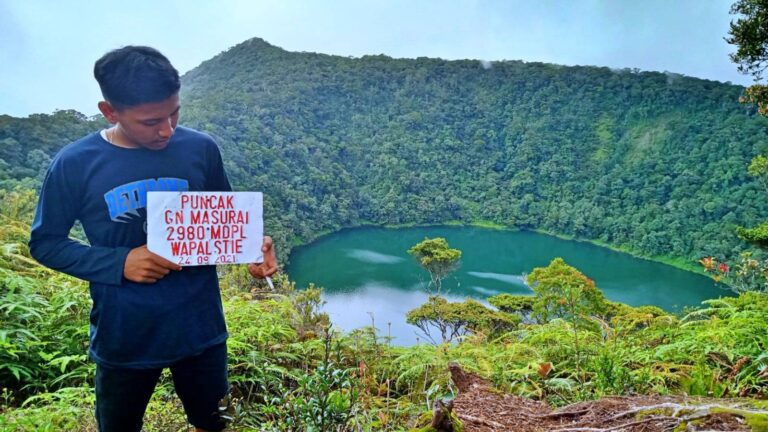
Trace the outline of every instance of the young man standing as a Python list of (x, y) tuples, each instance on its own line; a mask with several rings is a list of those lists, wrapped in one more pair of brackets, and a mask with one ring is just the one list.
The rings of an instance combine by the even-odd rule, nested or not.
[[(215, 266), (183, 268), (152, 253), (146, 247), (146, 195), (148, 191), (231, 191), (218, 148), (211, 136), (177, 125), (180, 111), (178, 73), (163, 55), (150, 47), (130, 46), (109, 52), (97, 61), (93, 70), (105, 100), (97, 105), (112, 127), (87, 136), (63, 148), (51, 163), (42, 187), (30, 239), (30, 252), (41, 264), (88, 281), (93, 304), (90, 320), (90, 355), (96, 364), (96, 416), (101, 432), (141, 430), (144, 412), (163, 368), (170, 368), (176, 389), (191, 424), (199, 430), (222, 430), (225, 426), (217, 405), (228, 391), (226, 345), (227, 335)], [(270, 237), (264, 237), (264, 263), (248, 265), (253, 277), (266, 277), (278, 271)], [(81, 222), (90, 245), (74, 241), (67, 236), (76, 219)]]

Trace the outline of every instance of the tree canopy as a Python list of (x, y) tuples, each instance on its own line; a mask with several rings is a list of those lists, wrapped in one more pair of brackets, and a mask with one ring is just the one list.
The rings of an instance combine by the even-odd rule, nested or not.
[(408, 253), (414, 256), (419, 263), (430, 275), (431, 283), (437, 294), (441, 294), (442, 281), (447, 275), (457, 269), (461, 255), (461, 250), (450, 248), (445, 238), (439, 237), (432, 239), (426, 238), (408, 250)]
[(730, 55), (732, 61), (738, 65), (738, 70), (743, 73), (753, 75), (757, 81), (762, 78), (762, 74), (768, 67), (768, 0), (738, 0), (731, 6), (731, 14), (738, 15), (737, 19), (731, 22), (729, 33), (730, 37), (726, 38), (727, 43), (737, 46), (737, 51)]

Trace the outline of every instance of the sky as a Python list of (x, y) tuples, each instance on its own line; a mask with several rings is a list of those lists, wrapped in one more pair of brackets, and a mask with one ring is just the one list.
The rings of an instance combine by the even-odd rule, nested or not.
[(511, 60), (535, 61), (568, 65), (590, 65), (669, 72), (749, 86), (752, 78), (739, 74), (727, 55), (736, 49), (724, 41), (734, 16), (728, 14), (732, 0), (302, 0), (101, 0), (97, 2), (81, 0), (0, 0), (0, 113), (20, 117), (35, 113), (51, 113), (58, 109), (74, 109), (91, 116), (98, 113), (96, 106), (101, 96), (92, 74), (93, 62), (109, 50), (127, 45), (151, 45), (165, 54), (181, 73), (247, 39), (258, 37), (287, 50), (351, 56), (382, 54), (398, 58), (435, 57), (446, 59)]

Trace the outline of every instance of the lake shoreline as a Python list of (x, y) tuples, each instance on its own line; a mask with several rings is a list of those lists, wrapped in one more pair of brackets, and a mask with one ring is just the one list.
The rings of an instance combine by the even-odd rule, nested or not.
[(291, 249), (308, 245), (319, 240), (324, 237), (346, 230), (367, 227), (375, 227), (387, 229), (418, 228), (424, 228), (445, 226), (456, 227), (471, 227), (502, 231), (515, 232), (527, 231), (546, 235), (564, 240), (588, 243), (593, 245), (629, 255), (636, 258), (667, 265), (684, 271), (709, 277), (702, 267), (682, 257), (666, 256), (649, 256), (639, 252), (598, 240), (557, 233), (539, 229), (521, 228), (510, 227), (490, 221), (480, 220), (467, 223), (462, 221), (449, 221), (431, 224), (382, 224), (371, 222), (365, 222), (352, 226), (346, 226), (336, 230), (330, 230), (321, 232), (313, 239), (307, 242), (294, 242)]
[(392, 331), (404, 340), (410, 338), (413, 330), (405, 321), (406, 314), (425, 302), (430, 291), (423, 288), (428, 276), (422, 267), (407, 253), (408, 249), (425, 238), (445, 237), (451, 246), (462, 251), (461, 265), (450, 276), (444, 286), (451, 289), (443, 294), (457, 302), (466, 299), (481, 301), (499, 294), (530, 295), (530, 287), (525, 284), (525, 276), (536, 268), (544, 267), (556, 257), (561, 257), (569, 264), (594, 281), (607, 299), (633, 306), (653, 305), (673, 313), (681, 312), (690, 307), (699, 307), (703, 301), (727, 295), (711, 278), (654, 260), (642, 259), (627, 253), (586, 241), (579, 241), (533, 230), (509, 229), (488, 224), (450, 224), (385, 226), (370, 224), (335, 231), (293, 251), (290, 265), (285, 268), (298, 288), (313, 284), (324, 289), (325, 310), (339, 328), (350, 329), (370, 325), (372, 314), (378, 323), (392, 323)]

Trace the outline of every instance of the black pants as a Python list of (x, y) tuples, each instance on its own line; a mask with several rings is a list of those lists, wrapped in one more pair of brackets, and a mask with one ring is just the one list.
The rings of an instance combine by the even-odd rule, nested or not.
[[(208, 349), (199, 355), (182, 360), (170, 366), (176, 392), (181, 400), (190, 423), (195, 427), (213, 431), (221, 431), (226, 425), (219, 412), (219, 401), (225, 397), (228, 391), (227, 372), (227, 355), (226, 344), (222, 343)], [(101, 432), (139, 432), (143, 424), (144, 413), (163, 369), (120, 369), (96, 365), (96, 418)]]

